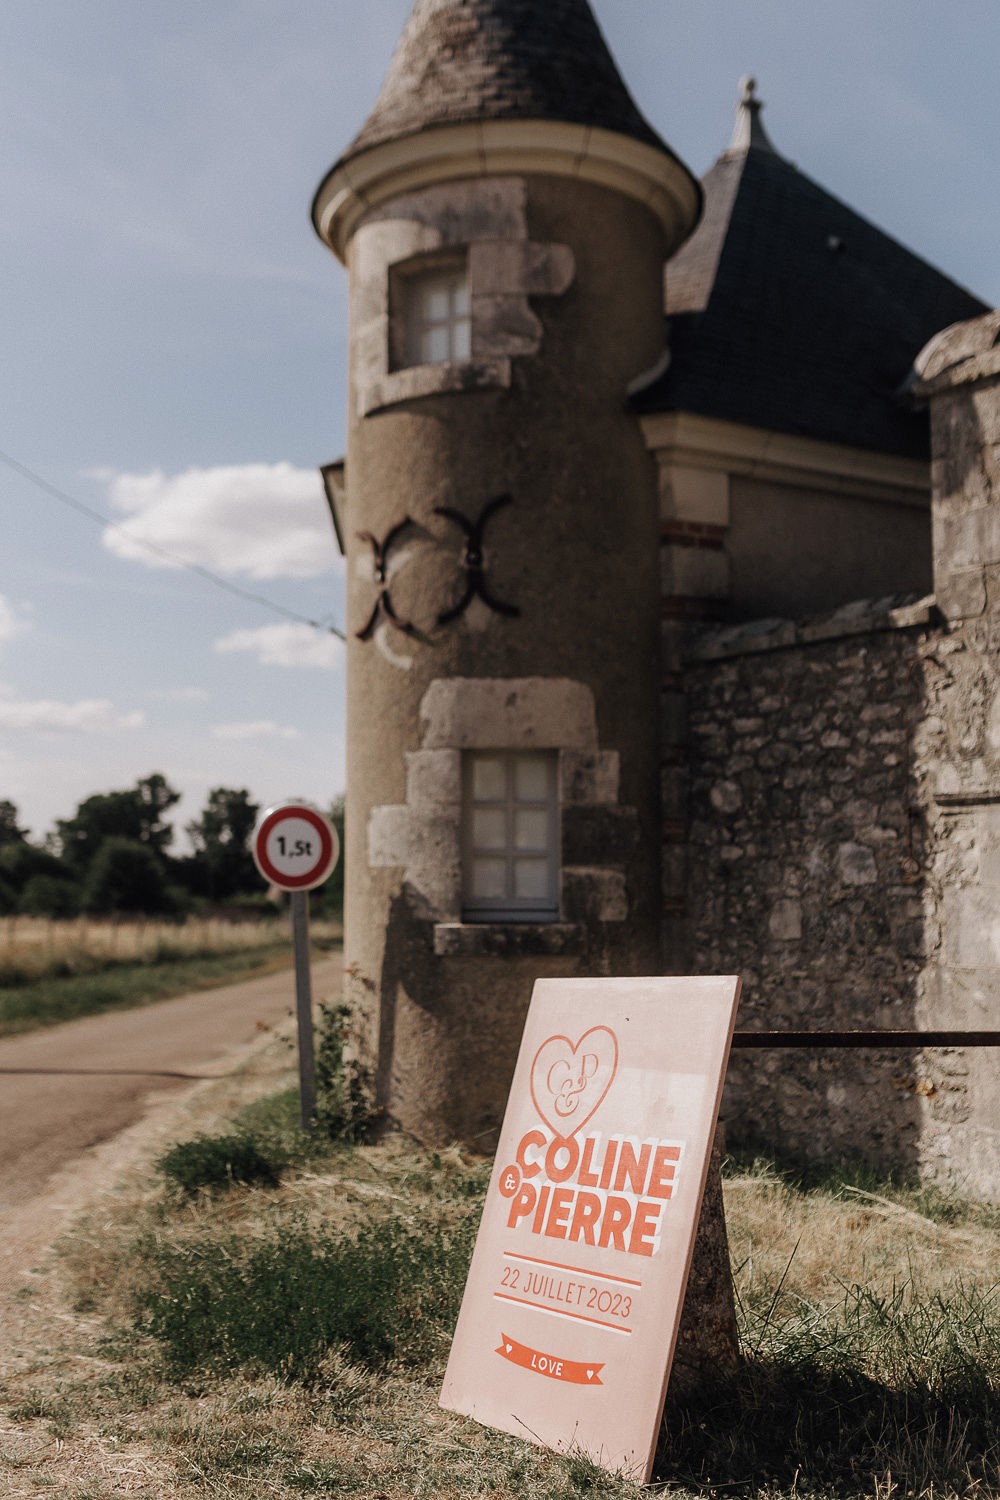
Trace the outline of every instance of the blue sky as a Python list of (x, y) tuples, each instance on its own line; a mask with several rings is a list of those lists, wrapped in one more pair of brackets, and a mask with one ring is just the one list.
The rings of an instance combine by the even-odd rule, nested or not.
[[(315, 469), (344, 448), (345, 274), (313, 235), (307, 214), (315, 186), (369, 111), (410, 5), (406, 0), (4, 0), (0, 9), (0, 450), (139, 534), (306, 618), (342, 624), (343, 580)], [(343, 788), (343, 662), (338, 642), (150, 558), (119, 532), (107, 534), (0, 463), (0, 797), (11, 797), (37, 837), (86, 796), (161, 770), (185, 794), (177, 822), (196, 816), (211, 785), (247, 786), (264, 803), (299, 794), (325, 804)], [(704, 172), (729, 140), (739, 76), (756, 74), (774, 145), (815, 179), (990, 302), (1000, 303), (997, 66), (1000, 12), (995, 0), (839, 0), (596, 0), (595, 8), (630, 86), (648, 117), (695, 171)]]

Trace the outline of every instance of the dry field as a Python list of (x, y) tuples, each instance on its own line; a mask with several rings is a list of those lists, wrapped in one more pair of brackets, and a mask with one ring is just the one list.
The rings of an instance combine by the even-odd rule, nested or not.
[[(187, 992), (209, 988), (290, 964), (292, 954), (289, 921), (277, 914), (258, 920), (189, 919), (184, 922), (67, 920), (19, 917), (0, 918), (0, 1037), (106, 1011), (128, 1009)], [(327, 951), (341, 940), (340, 923), (316, 920), (311, 927), (313, 951)]]
[[(250, 922), (190, 918), (181, 923), (145, 920), (114, 921), (85, 917), (69, 920), (19, 916), (0, 917), (0, 984), (72, 973), (87, 973), (114, 964), (153, 963), (222, 954), (246, 952), (288, 941), (288, 921), (277, 915)], [(340, 925), (327, 922), (313, 922), (314, 939), (339, 938)]]

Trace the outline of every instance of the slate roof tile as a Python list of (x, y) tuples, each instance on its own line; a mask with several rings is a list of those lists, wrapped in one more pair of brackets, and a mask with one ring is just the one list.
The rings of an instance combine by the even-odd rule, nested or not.
[(342, 157), (344, 163), (366, 149), (434, 127), (483, 120), (546, 120), (603, 127), (674, 155), (640, 113), (622, 79), (587, 0), (417, 0), (373, 111)]
[(984, 312), (983, 303), (827, 192), (766, 144), (725, 152), (703, 180), (706, 207), (699, 227), (666, 267), (666, 303), (672, 359), (669, 371), (632, 403), (637, 411), (684, 411), (900, 456), (926, 458), (930, 449), (927, 416), (911, 409), (898, 395), (921, 348), (941, 328)]

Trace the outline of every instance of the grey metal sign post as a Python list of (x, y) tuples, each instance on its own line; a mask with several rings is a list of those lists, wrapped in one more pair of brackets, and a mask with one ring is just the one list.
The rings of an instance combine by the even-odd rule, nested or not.
[(259, 818), (252, 838), (252, 852), (257, 867), (268, 883), (290, 892), (295, 966), (301, 1121), (303, 1130), (311, 1133), (315, 1122), (315, 1072), (309, 939), (308, 892), (325, 882), (335, 867), (340, 854), (338, 835), (330, 822), (312, 806), (297, 800), (269, 807)]

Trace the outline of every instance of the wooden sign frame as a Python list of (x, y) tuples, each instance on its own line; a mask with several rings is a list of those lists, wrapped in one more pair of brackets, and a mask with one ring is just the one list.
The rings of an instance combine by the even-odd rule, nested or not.
[(645, 1483), (650, 1477), (707, 1174), (740, 992), (738, 977), (538, 980), (535, 986), (441, 1398), (441, 1406), (561, 1452), (580, 1452), (611, 1472)]

